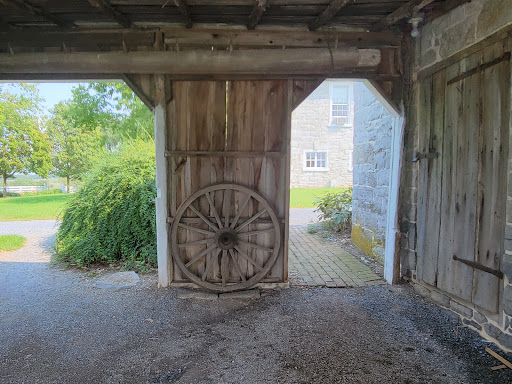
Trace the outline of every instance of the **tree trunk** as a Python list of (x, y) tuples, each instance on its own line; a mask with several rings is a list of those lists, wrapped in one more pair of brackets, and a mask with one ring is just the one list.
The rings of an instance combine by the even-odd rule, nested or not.
[(67, 193), (71, 192), (70, 191), (70, 178), (69, 176), (65, 177), (67, 178)]
[(5, 198), (7, 195), (7, 175), (5, 174), (3, 174), (3, 197)]

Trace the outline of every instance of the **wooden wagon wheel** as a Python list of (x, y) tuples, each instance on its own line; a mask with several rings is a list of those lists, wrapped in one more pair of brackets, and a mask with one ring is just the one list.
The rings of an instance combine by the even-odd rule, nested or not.
[[(274, 264), (279, 253), (281, 239), (279, 222), (274, 211), (268, 202), (254, 190), (241, 185), (224, 183), (209, 186), (197, 191), (180, 205), (173, 222), (171, 236), (173, 257), (180, 270), (193, 282), (209, 290), (223, 292), (242, 290), (253, 286), (264, 278)], [(247, 266), (244, 271), (239, 264)], [(256, 252), (261, 257), (253, 257)]]

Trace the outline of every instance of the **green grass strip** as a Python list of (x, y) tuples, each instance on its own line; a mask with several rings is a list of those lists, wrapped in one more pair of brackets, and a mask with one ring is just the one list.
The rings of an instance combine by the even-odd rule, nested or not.
[(0, 251), (10, 251), (15, 250), (21, 248), (24, 244), (26, 240), (24, 237), (17, 235), (0, 235)]
[(57, 194), (55, 195), (47, 195), (27, 196), (0, 198), (0, 221), (12, 221), (35, 220), (46, 220), (55, 219), (61, 214), (66, 203), (73, 195), (71, 194)]

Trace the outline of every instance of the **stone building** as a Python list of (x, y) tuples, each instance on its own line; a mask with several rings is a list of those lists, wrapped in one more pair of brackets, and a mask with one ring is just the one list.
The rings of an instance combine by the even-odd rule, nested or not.
[(290, 188), (347, 187), (352, 186), (352, 173), (354, 105), (354, 98), (353, 94), (354, 82), (341, 80), (326, 80), (301, 103), (292, 113), (291, 159), (290, 168), (291, 177), (290, 182)]
[(353, 186), (353, 240), (365, 253), (383, 261), (384, 256), (387, 207), (389, 189), (392, 116), (363, 82), (330, 79), (325, 81), (314, 91), (292, 113), (291, 164), (291, 188), (340, 187)]

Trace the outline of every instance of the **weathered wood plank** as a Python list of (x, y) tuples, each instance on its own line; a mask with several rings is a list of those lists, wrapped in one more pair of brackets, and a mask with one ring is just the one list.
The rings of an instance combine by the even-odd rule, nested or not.
[(29, 3), (23, 0), (0, 0), (0, 3), (7, 7), (11, 7), (40, 17), (44, 19), (61, 27), (68, 28), (75, 28), (78, 26), (72, 22), (65, 20), (60, 17), (55, 15), (48, 12), (42, 7), (36, 6)]
[(255, 3), (252, 11), (251, 12), (247, 26), (247, 29), (251, 30), (255, 28), (256, 26), (260, 21), (264, 13), (269, 5), (269, 0), (255, 0)]
[(344, 7), (353, 0), (332, 0), (329, 4), (327, 8), (314, 20), (310, 23), (308, 27), (310, 31), (316, 30), (322, 26), (327, 23)]
[[(431, 235), (427, 231), (427, 212), (429, 208), (429, 202), (428, 189), (430, 181), (428, 169), (430, 160), (426, 159), (420, 159), (418, 167), (418, 189), (417, 212), (417, 238), (418, 260), (417, 269), (418, 279), (432, 284), (431, 279), (424, 280), (432, 273), (429, 269), (432, 263), (427, 252), (426, 247), (430, 239), (426, 237)], [(431, 116), (432, 116), (433, 82), (432, 78), (428, 78), (420, 82), (419, 87), (419, 96), (418, 105), (420, 106), (417, 120), (418, 128), (418, 150), (421, 154), (429, 152), (430, 146), (430, 132), (432, 127)]]
[[(499, 270), (500, 258), (504, 251), (504, 236), (506, 208), (509, 119), (510, 61), (503, 61), (493, 66), (488, 68), (479, 75), (481, 84), (480, 107), (480, 163), (478, 189), (478, 237), (476, 261), (489, 268)], [(494, 275), (475, 269), (473, 287), (473, 303), (493, 313), (497, 313), (499, 308), (499, 292), (500, 280)], [(504, 43), (500, 42), (484, 50), (483, 62), (489, 62), (502, 55), (504, 51)]]
[(126, 28), (130, 28), (132, 24), (130, 20), (124, 15), (116, 9), (109, 4), (106, 0), (88, 0), (91, 5), (96, 8), (100, 10), (110, 18), (114, 20), (121, 25)]

